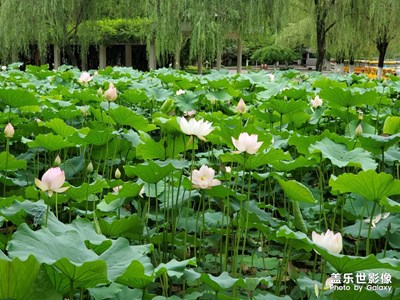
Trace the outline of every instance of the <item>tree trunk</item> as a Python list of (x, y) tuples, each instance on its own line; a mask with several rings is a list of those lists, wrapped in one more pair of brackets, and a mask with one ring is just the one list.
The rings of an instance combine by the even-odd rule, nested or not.
[(55, 45), (54, 46), (53, 53), (54, 59), (53, 68), (56, 70), (60, 67), (61, 63), (61, 52), (59, 47)]
[(242, 41), (241, 37), (239, 37), (237, 43), (237, 73), (239, 73), (240, 75), (242, 68)]
[(65, 47), (65, 49), (66, 53), (69, 58), (70, 62), (72, 66), (77, 67), (78, 65), (77, 60), (74, 53), (71, 45), (69, 44), (68, 43)]
[(128, 67), (132, 67), (132, 45), (130, 44), (125, 44), (125, 66)]
[(180, 56), (181, 50), (180, 45), (178, 42), (175, 48), (174, 59), (174, 69), (175, 69), (179, 70), (180, 68)]
[(106, 68), (106, 63), (107, 65), (106, 58), (106, 46), (102, 45), (100, 45), (99, 48), (99, 69), (103, 69)]
[(153, 37), (150, 42), (149, 59), (149, 69), (151, 70), (155, 70), (157, 66), (156, 65), (156, 51), (155, 40)]
[(378, 70), (377, 79), (380, 80), (382, 79), (383, 71), (384, 63), (386, 52), (388, 46), (388, 42), (386, 36), (377, 41), (376, 46), (379, 52), (378, 66)]
[(220, 48), (218, 47), (217, 51), (216, 64), (216, 68), (218, 71), (221, 70), (221, 67), (222, 63), (221, 65), (222, 59), (222, 52)]
[(318, 71), (322, 71), (322, 68), (324, 60), (325, 53), (326, 39), (326, 20), (327, 12), (324, 5), (320, 2), (322, 0), (314, 0), (315, 2), (316, 29), (317, 47), (317, 51), (316, 70)]
[(202, 64), (203, 61), (202, 56), (202, 52), (200, 48), (198, 55), (198, 60), (197, 64), (198, 68), (198, 74), (200, 74), (201, 76), (203, 67)]

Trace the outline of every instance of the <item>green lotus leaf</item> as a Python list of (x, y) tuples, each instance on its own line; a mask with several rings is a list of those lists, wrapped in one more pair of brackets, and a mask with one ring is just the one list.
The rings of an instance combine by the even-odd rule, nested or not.
[(90, 183), (84, 183), (78, 187), (72, 186), (70, 186), (66, 193), (70, 198), (80, 203), (85, 200), (87, 200), (89, 196), (93, 194), (100, 193), (104, 190), (103, 189), (107, 188), (108, 186), (107, 182), (104, 180), (96, 180), (95, 182), (88, 184)]
[(103, 300), (114, 299), (118, 300), (131, 299), (143, 299), (143, 291), (136, 289), (130, 289), (129, 287), (113, 282), (108, 286), (102, 286), (93, 288), (89, 288), (89, 294), (96, 300)]
[(41, 122), (40, 121), (39, 126), (43, 126), (52, 129), (56, 134), (61, 136), (64, 138), (68, 137), (72, 135), (76, 132), (75, 128), (71, 126), (69, 126), (62, 120), (58, 118), (54, 118), (50, 120), (45, 122)]
[(26, 160), (20, 160), (16, 159), (13, 155), (5, 151), (0, 153), (0, 171), (14, 171), (20, 169), (26, 170), (27, 166), (27, 164)]
[(400, 194), (400, 180), (394, 179), (390, 174), (384, 173), (377, 173), (371, 169), (367, 171), (362, 171), (357, 174), (352, 174), (346, 173), (341, 175), (336, 178), (332, 176), (328, 184), (332, 187), (332, 190), (341, 193), (354, 193), (359, 195), (370, 201), (379, 202), (382, 198)]
[(11, 107), (33, 106), (37, 105), (38, 101), (34, 95), (30, 92), (26, 90), (22, 89), (0, 89), (0, 99), (2, 103)]
[(21, 300), (28, 299), (32, 292), (33, 285), (34, 283), (40, 267), (40, 265), (36, 259), (32, 255), (28, 256), (25, 261), (17, 257), (11, 260), (1, 252), (0, 255), (0, 299), (12, 299)]
[(287, 114), (296, 112), (303, 111), (309, 106), (305, 101), (301, 101), (289, 100), (289, 101), (278, 99), (271, 99), (267, 104), (268, 108), (276, 111), (281, 114)]
[(349, 151), (345, 145), (339, 144), (334, 142), (328, 138), (324, 138), (324, 139), (313, 144), (309, 148), (310, 153), (314, 153), (316, 152), (321, 153), (322, 157), (328, 159), (335, 165), (339, 167), (352, 166), (360, 167), (364, 170), (376, 170), (377, 164), (373, 158), (372, 158), (370, 153), (359, 148), (354, 149)]
[(174, 259), (165, 264), (163, 263), (158, 266), (155, 268), (156, 278), (160, 277), (162, 274), (166, 274), (170, 277), (172, 277), (181, 278), (184, 274), (184, 272), (187, 266), (197, 266), (196, 260), (197, 259), (193, 258), (192, 259), (188, 259), (183, 261), (178, 261)]
[(112, 219), (105, 218), (99, 219), (99, 224), (101, 231), (105, 236), (109, 237), (130, 236), (135, 235), (139, 236), (143, 235), (144, 224), (141, 219), (139, 219), (136, 215), (132, 215), (128, 218)]
[(229, 275), (228, 272), (224, 272), (217, 276), (217, 277), (210, 274), (203, 273), (200, 277), (201, 281), (207, 285), (212, 289), (215, 291), (221, 291), (229, 289), (235, 286), (235, 285), (242, 284), (243, 286), (243, 279), (234, 278)]
[(282, 179), (278, 179), (279, 183), (284, 191), (285, 195), (290, 199), (301, 202), (310, 203), (316, 203), (317, 201), (314, 197), (310, 190), (306, 186), (299, 182), (295, 180), (290, 180), (286, 181)]
[(155, 86), (151, 87), (145, 87), (146, 93), (149, 99), (153, 99), (157, 101), (158, 102), (163, 102), (172, 96), (172, 91)]
[(138, 131), (142, 131), (147, 132), (153, 130), (157, 128), (154, 124), (149, 124), (148, 120), (144, 117), (140, 115), (139, 115), (127, 107), (119, 106), (115, 109), (111, 109), (109, 112), (110, 115), (118, 125), (126, 125), (130, 126), (136, 130)]
[(360, 107), (366, 105), (373, 105), (379, 101), (379, 95), (374, 91), (369, 91), (361, 94), (359, 93), (353, 93), (349, 90), (344, 89), (336, 87), (330, 87), (322, 90), (319, 95), (322, 99), (328, 102), (331, 107), (336, 108), (345, 108), (356, 107), (354, 106)]
[(29, 141), (27, 144), (30, 148), (34, 148), (41, 147), (49, 151), (55, 151), (75, 146), (76, 145), (66, 140), (65, 141), (63, 137), (59, 135), (55, 135), (51, 133), (47, 133), (49, 134), (39, 134), (33, 141)]
[(390, 134), (388, 135), (400, 133), (400, 117), (398, 116), (388, 116), (385, 120), (383, 128), (383, 134)]
[(186, 92), (186, 93), (175, 97), (175, 106), (179, 108), (181, 112), (188, 112), (196, 109), (196, 105), (198, 101), (198, 96), (195, 94), (191, 92)]
[(394, 145), (400, 141), (400, 133), (389, 136), (383, 136), (371, 134), (364, 134), (358, 138), (363, 148), (373, 153), (381, 155), (383, 150), (384, 151), (386, 150), (390, 147)]
[(135, 166), (124, 166), (124, 168), (126, 175), (132, 177), (136, 176), (146, 182), (155, 184), (163, 179), (173, 171), (176, 169), (170, 164), (164, 166), (160, 166), (160, 165), (152, 161), (149, 162), (140, 164), (138, 164)]

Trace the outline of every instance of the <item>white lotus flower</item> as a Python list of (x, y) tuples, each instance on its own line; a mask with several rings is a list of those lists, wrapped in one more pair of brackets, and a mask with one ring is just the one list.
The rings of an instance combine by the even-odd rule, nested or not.
[(323, 102), (323, 100), (317, 95), (315, 98), (310, 101), (312, 107), (315, 108), (322, 106)]
[(240, 134), (237, 140), (232, 137), (232, 141), (234, 145), (237, 149), (239, 153), (246, 152), (250, 154), (255, 154), (259, 149), (263, 143), (264, 142), (258, 142), (258, 135), (256, 134), (249, 135), (249, 134), (245, 132)]
[(200, 140), (206, 141), (205, 136), (206, 136), (213, 131), (212, 123), (207, 121), (202, 120), (204, 119), (198, 121), (193, 118), (188, 121), (185, 118), (181, 117), (179, 121), (180, 129), (181, 127), (182, 132), (188, 135), (193, 135), (197, 136)]
[(317, 245), (324, 248), (330, 252), (335, 253), (337, 254), (341, 252), (343, 248), (342, 240), (342, 236), (339, 232), (335, 234), (331, 231), (328, 229), (326, 233), (318, 234), (314, 231), (312, 233), (312, 241)]
[(214, 186), (220, 185), (221, 181), (214, 179), (215, 172), (214, 169), (208, 167), (208, 166), (204, 165), (198, 170), (193, 170), (192, 173), (192, 181), (193, 187), (203, 189), (209, 189)]
[(83, 72), (82, 72), (78, 81), (83, 84), (87, 84), (88, 82), (92, 80), (92, 76), (87, 72), (85, 71)]

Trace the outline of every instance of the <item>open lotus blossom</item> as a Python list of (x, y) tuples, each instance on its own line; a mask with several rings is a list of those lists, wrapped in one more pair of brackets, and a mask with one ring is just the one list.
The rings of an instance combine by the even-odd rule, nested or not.
[(92, 80), (92, 76), (87, 72), (86, 71), (82, 72), (78, 81), (83, 84), (85, 84)]
[(8, 138), (12, 138), (14, 136), (15, 130), (12, 124), (10, 123), (8, 123), (5, 128), (4, 131), (5, 136)]
[(188, 121), (185, 118), (181, 117), (179, 121), (180, 129), (181, 127), (182, 132), (188, 135), (193, 135), (204, 141), (207, 141), (204, 137), (211, 133), (214, 128), (212, 127), (212, 123), (207, 121), (202, 120), (204, 119), (198, 121), (193, 118)]
[(312, 107), (315, 108), (322, 106), (323, 102), (323, 100), (317, 95), (315, 98), (310, 101)]
[(195, 110), (190, 110), (192, 111), (187, 111), (183, 112), (183, 115), (186, 116), (191, 117), (195, 115), (197, 111)]
[(36, 178), (35, 181), (36, 186), (42, 190), (43, 192), (47, 191), (49, 196), (51, 197), (53, 193), (53, 192), (60, 193), (65, 191), (70, 187), (62, 187), (62, 186), (65, 182), (65, 176), (64, 171), (63, 171), (58, 167), (54, 167), (56, 168), (51, 168), (45, 172), (43, 176), (42, 175), (42, 180), (40, 180)]
[(272, 81), (276, 80), (275, 79), (275, 75), (273, 74), (268, 74), (269, 79)]
[(176, 95), (178, 96), (186, 93), (185, 92), (185, 91), (181, 89), (180, 89), (176, 91)]
[(236, 112), (241, 113), (239, 114), (244, 114), (242, 113), (246, 112), (247, 108), (245, 103), (243, 99), (240, 99), (236, 108)]
[(123, 187), (124, 186), (121, 185), (113, 187), (113, 190), (114, 194), (118, 194), (119, 192)]
[(221, 181), (216, 179), (214, 179), (215, 171), (215, 170), (205, 165), (204, 165), (198, 170), (193, 170), (192, 173), (192, 183), (194, 188), (206, 189), (210, 189), (211, 187), (221, 185)]
[(367, 219), (363, 221), (368, 224), (371, 222), (371, 227), (374, 228), (375, 228), (378, 223), (382, 220), (387, 218), (388, 216), (389, 218), (390, 212), (382, 214), (380, 213), (376, 215), (372, 218), (372, 222), (370, 218), (367, 218)]
[(334, 232), (328, 229), (326, 233), (318, 234), (314, 231), (312, 233), (312, 241), (317, 245), (326, 249), (330, 252), (337, 254), (341, 252), (343, 248), (342, 240), (342, 236), (339, 232), (335, 234), (334, 233)]
[(145, 190), (144, 186), (142, 186), (141, 191), (140, 189), (139, 196), (140, 198), (144, 198)]
[(111, 84), (110, 82), (109, 87), (104, 93), (104, 96), (106, 100), (112, 102), (116, 100), (117, 98), (117, 90), (114, 86), (112, 82)]
[(249, 135), (249, 134), (245, 132), (240, 134), (237, 140), (232, 137), (232, 141), (234, 145), (237, 149), (239, 153), (246, 152), (250, 154), (255, 154), (259, 149), (263, 143), (264, 142), (258, 142), (258, 135), (256, 134)]

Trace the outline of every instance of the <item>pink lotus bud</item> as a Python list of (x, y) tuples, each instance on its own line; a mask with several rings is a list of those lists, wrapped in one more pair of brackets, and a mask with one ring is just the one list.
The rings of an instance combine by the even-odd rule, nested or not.
[(176, 90), (176, 95), (178, 96), (186, 93), (185, 92), (185, 91), (181, 89), (180, 88), (177, 92)]
[(109, 88), (104, 92), (104, 96), (106, 100), (112, 102), (116, 100), (117, 98), (117, 90), (112, 83), (110, 83)]
[(14, 128), (11, 123), (8, 123), (5, 128), (4, 131), (4, 133), (7, 138), (11, 138), (13, 137), (15, 132)]
[(240, 99), (236, 108), (236, 112), (241, 113), (239, 114), (243, 114), (247, 110), (246, 105), (243, 99)]

